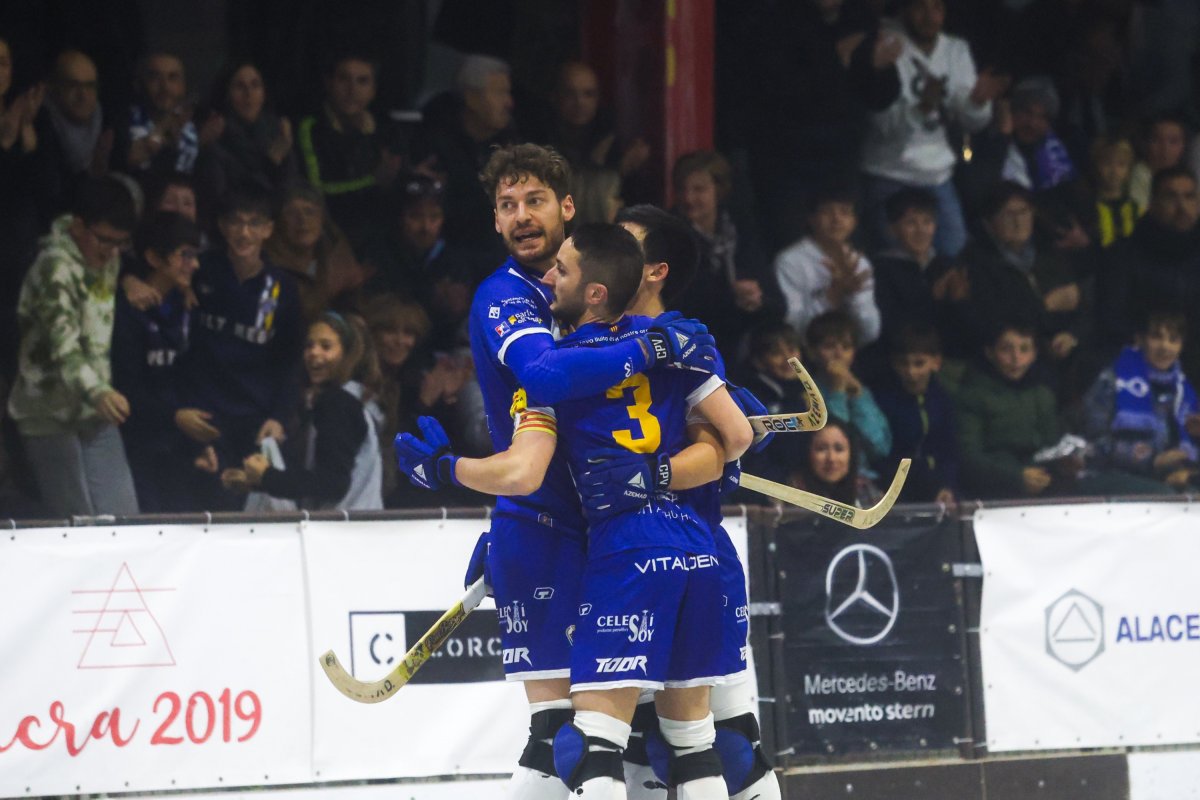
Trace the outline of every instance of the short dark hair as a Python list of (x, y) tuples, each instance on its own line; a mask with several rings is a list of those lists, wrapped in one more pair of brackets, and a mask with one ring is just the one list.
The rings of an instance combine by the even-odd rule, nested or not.
[(859, 197), (858, 188), (852, 178), (838, 178), (824, 182), (815, 189), (810, 198), (808, 209), (808, 214), (814, 214), (824, 205), (834, 203), (842, 203), (850, 205), (857, 209)]
[(1147, 118), (1144, 125), (1144, 136), (1148, 138), (1153, 129), (1159, 125), (1166, 124), (1176, 125), (1181, 129), (1186, 139), (1190, 134), (1190, 125), (1185, 115), (1179, 111), (1163, 111), (1154, 114)]
[(940, 337), (936, 329), (927, 323), (919, 322), (904, 324), (899, 331), (889, 341), (889, 353), (893, 356), (902, 356), (916, 354), (938, 356), (942, 355), (942, 345)]
[(984, 218), (991, 218), (996, 214), (1009, 202), (1015, 198), (1019, 198), (1031, 206), (1035, 205), (1032, 192), (1019, 184), (1009, 180), (1005, 180), (996, 185), (988, 194), (981, 209)]
[(1149, 334), (1157, 329), (1161, 328), (1181, 338), (1186, 338), (1188, 329), (1187, 316), (1183, 311), (1167, 309), (1154, 309), (1145, 314), (1144, 322), (1139, 331), (1144, 334)]
[(584, 283), (596, 283), (604, 285), (608, 292), (607, 308), (611, 312), (620, 313), (628, 306), (635, 296), (641, 282), (643, 262), (643, 252), (635, 237), (619, 225), (603, 223), (586, 223), (573, 232), (571, 240), (579, 256), (579, 263)]
[(752, 358), (783, 345), (792, 347), (797, 350), (801, 350), (801, 338), (793, 326), (785, 322), (776, 322), (758, 326), (751, 331), (749, 342), (750, 354)]
[(998, 340), (1005, 334), (1011, 332), (1021, 336), (1031, 337), (1037, 345), (1038, 326), (1036, 322), (1031, 316), (1017, 313), (997, 320), (989, 327), (989, 334), (986, 341), (986, 346), (990, 348), (995, 346)]
[(271, 196), (264, 191), (245, 186), (232, 189), (221, 198), (219, 206), (219, 218), (224, 219), (236, 213), (256, 214), (270, 220), (274, 218), (274, 205)]
[(358, 61), (368, 64), (371, 68), (373, 77), (377, 80), (379, 75), (380, 62), (378, 57), (361, 49), (351, 47), (347, 47), (333, 51), (329, 54), (324, 64), (323, 77), (327, 79), (333, 77), (337, 70), (338, 66), (347, 61)]
[(195, 248), (200, 246), (200, 231), (196, 225), (181, 214), (165, 211), (153, 211), (142, 224), (137, 235), (137, 251), (140, 256), (148, 250), (165, 259), (180, 247), (188, 245)]
[(536, 178), (552, 190), (560, 202), (568, 195), (571, 179), (571, 169), (566, 159), (553, 148), (529, 143), (524, 143), (495, 149), (479, 177), (493, 207), (501, 181), (510, 187), (528, 177)]
[(1179, 178), (1186, 178), (1192, 181), (1196, 185), (1200, 186), (1200, 181), (1198, 181), (1196, 176), (1188, 167), (1181, 165), (1172, 167), (1168, 167), (1158, 171), (1153, 175), (1151, 187), (1151, 198), (1155, 196), (1166, 182)]
[(186, 187), (198, 198), (195, 179), (189, 174), (177, 171), (158, 171), (151, 174), (144, 183), (147, 209), (156, 209), (168, 189), (173, 186)]
[(887, 198), (884, 205), (886, 218), (889, 223), (894, 224), (910, 211), (916, 211), (926, 213), (936, 217), (938, 208), (937, 197), (931, 192), (924, 189), (905, 187)]
[(647, 231), (642, 243), (645, 264), (667, 263), (669, 269), (662, 291), (663, 305), (671, 306), (694, 280), (699, 267), (699, 246), (691, 226), (687, 221), (651, 204), (639, 204), (619, 210), (616, 219), (618, 223), (631, 223), (639, 225)]
[(137, 214), (133, 198), (124, 184), (109, 175), (101, 178), (86, 178), (80, 184), (71, 208), (72, 214), (88, 225), (106, 223), (116, 230), (131, 233), (137, 228)]
[(849, 313), (839, 308), (822, 313), (810, 321), (805, 333), (806, 339), (810, 347), (818, 347), (821, 343), (833, 338), (849, 337), (857, 348), (859, 332), (857, 323)]

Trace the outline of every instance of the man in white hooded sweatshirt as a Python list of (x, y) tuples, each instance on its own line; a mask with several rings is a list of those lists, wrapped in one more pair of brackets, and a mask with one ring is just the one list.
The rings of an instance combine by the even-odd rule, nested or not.
[(986, 71), (978, 74), (965, 40), (944, 33), (945, 0), (902, 0), (899, 20), (903, 51), (896, 65), (900, 78), (901, 94), (887, 110), (872, 115), (870, 128), (864, 145), (862, 167), (867, 177), (868, 217), (877, 233), (887, 236), (882, 207), (887, 197), (905, 187), (920, 188), (932, 191), (938, 199), (937, 252), (953, 257), (964, 247), (967, 236), (962, 209), (951, 178), (958, 156), (947, 134), (947, 125), (956, 125), (968, 134), (979, 131), (991, 121), (992, 100), (1004, 93), (1009, 79)]

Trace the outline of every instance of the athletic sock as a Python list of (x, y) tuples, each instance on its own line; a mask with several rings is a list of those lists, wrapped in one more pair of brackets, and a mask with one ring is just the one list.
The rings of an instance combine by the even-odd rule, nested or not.
[[(601, 712), (591, 711), (576, 711), (573, 724), (588, 738), (588, 752), (622, 752), (627, 745), (632, 727), (622, 721)], [(627, 800), (626, 788), (623, 780), (603, 776), (587, 780), (571, 795), (587, 800)]]
[[(716, 735), (713, 715), (709, 713), (703, 720), (689, 721), (678, 721), (660, 717), (659, 722), (663, 738), (672, 749), (675, 761), (690, 756), (694, 762), (697, 758), (719, 762), (713, 747)], [(718, 774), (699, 777), (677, 783), (674, 788), (677, 800), (727, 800), (728, 796), (725, 782)]]
[(631, 734), (624, 755), (623, 765), (628, 796), (629, 800), (667, 800), (667, 786), (658, 779), (649, 763), (645, 742), (645, 737), (648, 730), (657, 731), (657, 717), (654, 704), (655, 690), (644, 690), (639, 698), (637, 709), (634, 715)]
[[(518, 765), (509, 782), (507, 796), (511, 800), (566, 800), (570, 797), (568, 789), (553, 770), (549, 772), (527, 766)], [(530, 708), (531, 717), (542, 711), (571, 709), (571, 702), (568, 698), (560, 700), (531, 703)], [(551, 749), (553, 741), (552, 733), (548, 738), (539, 738), (535, 741)], [(546, 766), (552, 766), (552, 762)]]

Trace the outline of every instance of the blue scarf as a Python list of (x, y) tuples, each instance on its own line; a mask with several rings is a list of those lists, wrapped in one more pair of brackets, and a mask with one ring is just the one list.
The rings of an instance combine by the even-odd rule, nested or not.
[(1050, 131), (1036, 151), (1037, 174), (1034, 178), (1035, 184), (1034, 191), (1049, 189), (1075, 177), (1076, 173), (1075, 169), (1067, 149), (1063, 143), (1054, 133)]
[(1112, 425), (1114, 431), (1146, 432), (1153, 435), (1157, 450), (1164, 450), (1170, 446), (1171, 435), (1166, 418), (1156, 413), (1154, 386), (1174, 386), (1174, 394), (1171, 410), (1177, 425), (1179, 440), (1178, 447), (1188, 454), (1189, 460), (1197, 461), (1197, 449), (1187, 433), (1185, 422), (1188, 415), (1195, 412), (1197, 407), (1197, 396), (1184, 374), (1178, 360), (1166, 371), (1155, 370), (1146, 360), (1142, 352), (1137, 347), (1125, 347), (1114, 364), (1116, 394), (1115, 400), (1116, 412)]

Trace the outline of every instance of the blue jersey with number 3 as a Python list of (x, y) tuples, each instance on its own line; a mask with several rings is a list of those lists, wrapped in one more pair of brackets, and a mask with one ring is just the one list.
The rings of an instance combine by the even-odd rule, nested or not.
[[(687, 418), (689, 409), (724, 384), (721, 379), (708, 373), (673, 369), (664, 369), (633, 375), (607, 390), (604, 396), (556, 404), (559, 435), (569, 463), (575, 475), (587, 471), (590, 465), (611, 456), (615, 449), (652, 455), (664, 452), (673, 455), (688, 447)], [(681, 493), (655, 497), (639, 511), (619, 515), (594, 525), (589, 531), (589, 557), (640, 547), (674, 547), (690, 553), (713, 553), (713, 540), (707, 519)], [(651, 321), (648, 317), (626, 316), (612, 324), (589, 323), (558, 342), (557, 347), (599, 347), (644, 334)]]

